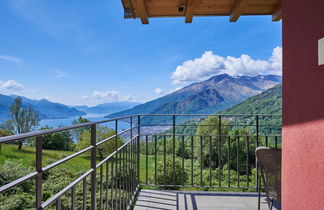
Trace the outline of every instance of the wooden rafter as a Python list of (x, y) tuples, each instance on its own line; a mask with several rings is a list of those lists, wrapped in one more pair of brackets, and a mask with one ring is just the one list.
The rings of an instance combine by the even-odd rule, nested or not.
[(146, 7), (145, 0), (135, 0), (136, 2), (136, 6), (138, 14), (139, 18), (140, 17), (142, 24), (147, 24), (149, 23), (147, 10)]
[(187, 0), (186, 8), (185, 11), (186, 11), (185, 14), (185, 23), (191, 23), (193, 18), (193, 4), (194, 0)]
[(231, 11), (230, 18), (230, 22), (236, 22), (241, 15), (243, 14), (244, 10), (246, 7), (248, 3), (248, 0), (236, 0)]
[(272, 15), (272, 21), (280, 21), (282, 18), (282, 8), (280, 4), (274, 11)]

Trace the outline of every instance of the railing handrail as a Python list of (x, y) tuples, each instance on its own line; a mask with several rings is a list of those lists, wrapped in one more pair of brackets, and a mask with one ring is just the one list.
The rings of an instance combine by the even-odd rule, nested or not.
[[(3, 143), (7, 143), (19, 140), (33, 137), (40, 136), (53, 133), (65, 131), (83, 127), (100, 124), (106, 123), (118, 120), (128, 119), (132, 117), (145, 116), (194, 116), (192, 117), (199, 116), (283, 116), (280, 114), (135, 114), (137, 115), (132, 115), (114, 118), (98, 121), (85, 123), (74, 125), (55, 128), (47, 129), (46, 130), (34, 131), (26, 133), (13, 135), (4, 137), (0, 137), (0, 144)], [(176, 125), (179, 126), (181, 125)]]
[(282, 116), (282, 114), (139, 114), (137, 115), (144, 116)]

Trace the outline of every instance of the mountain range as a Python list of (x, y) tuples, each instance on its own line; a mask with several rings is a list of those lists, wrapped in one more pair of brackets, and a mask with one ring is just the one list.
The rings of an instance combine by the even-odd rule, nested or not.
[[(181, 89), (159, 98), (123, 111), (105, 116), (109, 118), (138, 114), (198, 114), (205, 113), (203, 114), (215, 113), (233, 106), (252, 96), (259, 94), (268, 89), (273, 87), (281, 82), (281, 77), (274, 75), (260, 75), (252, 77), (248, 76), (236, 76), (236, 77), (225, 74), (221, 74), (210, 78), (210, 79), (200, 82), (194, 83)], [(146, 118), (144, 121), (147, 123), (151, 123), (158, 120), (157, 117), (150, 117), (150, 119)]]
[[(36, 112), (38, 112), (40, 120), (41, 119), (60, 119), (72, 117), (77, 116), (85, 115), (86, 113), (82, 111), (77, 110), (76, 108), (72, 108), (68, 106), (58, 103), (51, 102), (45, 99), (38, 100), (30, 99), (25, 97), (19, 96), (20, 97), (22, 98), (22, 106), (26, 107), (29, 106), (33, 108)], [(11, 95), (9, 96), (0, 94), (0, 121), (2, 122), (10, 118), (10, 106), (14, 103), (15, 97), (19, 97), (15, 95)]]
[(45, 99), (38, 100), (26, 98), (26, 97), (14, 95), (4, 95), (0, 94), (0, 123), (4, 122), (10, 118), (10, 107), (14, 102), (15, 98), (20, 97), (22, 98), (23, 106), (25, 107), (29, 106), (33, 108), (39, 115), (40, 119), (63, 119), (68, 118), (90, 114), (108, 114), (128, 109), (140, 104), (135, 102), (117, 102), (105, 103), (90, 107), (88, 106), (68, 106), (63, 104), (57, 103), (52, 102)]

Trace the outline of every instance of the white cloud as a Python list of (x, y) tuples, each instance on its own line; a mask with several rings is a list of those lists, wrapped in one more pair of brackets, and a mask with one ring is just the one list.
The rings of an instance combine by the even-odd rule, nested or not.
[(231, 56), (225, 57), (220, 56), (215, 54), (211, 51), (207, 51), (199, 58), (194, 59), (183, 62), (182, 65), (177, 66), (176, 70), (173, 72), (171, 77), (175, 86), (183, 86), (191, 82), (202, 81), (207, 79), (212, 76), (225, 73), (234, 76), (246, 75), (250, 76), (254, 76), (259, 74), (264, 75), (271, 74), (278, 75), (282, 74), (282, 47), (277, 47), (273, 49), (272, 55), (269, 59), (265, 60), (256, 60), (252, 59), (249, 55), (243, 54), (237, 58)]
[(164, 93), (164, 91), (160, 88), (155, 88), (154, 92), (157, 94), (159, 94), (159, 95)]
[(58, 78), (62, 78), (67, 76), (63, 71), (59, 70), (54, 70), (53, 72), (55, 73), (55, 77)]
[(0, 81), (0, 89), (9, 90), (19, 90), (19, 91), (24, 89), (24, 86), (20, 84), (14, 80), (9, 80), (5, 82)]
[(132, 95), (131, 94), (127, 95), (122, 95), (119, 91), (111, 90), (112, 91), (107, 91), (103, 92), (99, 91), (93, 91), (91, 96), (85, 95), (81, 96), (81, 99), (96, 99), (102, 101), (110, 102), (117, 101), (135, 101), (135, 97)]
[(3, 60), (16, 63), (21, 63), (22, 61), (22, 60), (16, 57), (3, 55), (0, 55), (0, 59)]

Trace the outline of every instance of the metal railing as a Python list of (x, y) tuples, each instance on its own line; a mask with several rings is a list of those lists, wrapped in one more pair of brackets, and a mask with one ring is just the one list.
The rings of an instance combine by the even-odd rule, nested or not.
[[(255, 155), (255, 149), (260, 146), (281, 147), (281, 115), (205, 115), (201, 114), (197, 115), (184, 115), (142, 115), (143, 121), (148, 123), (141, 123), (141, 151), (142, 161), (145, 162), (145, 177), (141, 179), (141, 184), (145, 186), (176, 187), (218, 188), (219, 191), (223, 188), (251, 189), (256, 190), (258, 183), (258, 173), (256, 173), (258, 167)], [(159, 116), (164, 123), (156, 123)], [(154, 132), (154, 127), (158, 128)], [(162, 127), (168, 127), (164, 130)], [(195, 129), (186, 129), (191, 127)]]
[[(69, 192), (71, 196), (71, 209), (75, 209), (79, 208), (86, 209), (90, 206), (91, 209), (125, 209), (129, 208), (134, 200), (135, 196), (139, 189), (139, 132), (140, 128), (138, 124), (133, 125), (133, 119), (138, 120), (138, 116), (124, 117), (70, 126), (11, 136), (0, 138), (0, 144), (7, 143), (11, 143), (15, 141), (30, 138), (36, 138), (36, 166), (35, 171), (12, 182), (0, 187), (0, 193), (3, 193), (32, 179), (36, 179), (35, 196), (35, 209), (44, 209), (54, 204), (57, 209), (61, 209), (61, 197), (65, 195)], [(43, 150), (42, 148), (44, 135), (59, 132), (80, 128), (83, 127), (90, 128), (91, 136), (91, 141), (89, 146), (82, 150), (74, 153), (62, 159), (44, 167), (42, 162)], [(90, 151), (90, 169), (69, 184), (63, 189), (47, 200), (43, 202), (43, 198), (42, 194), (43, 188), (43, 174), (51, 169), (56, 167), (76, 157)], [(96, 131), (96, 126), (102, 124), (114, 121), (115, 125), (115, 135), (97, 142)], [(115, 151), (101, 161), (97, 163), (97, 147), (109, 141), (115, 141)], [(82, 206), (76, 207), (76, 187), (79, 183), (82, 184)], [(129, 128), (120, 132), (118, 130), (118, 121), (129, 121)], [(118, 147), (117, 139), (128, 132), (130, 137), (124, 140), (123, 146)], [(103, 186), (104, 177), (107, 185)], [(86, 198), (90, 193), (90, 201)], [(88, 181), (90, 181), (90, 187), (88, 187)], [(99, 170), (99, 176), (96, 174)]]
[[(36, 138), (36, 166), (35, 171), (12, 182), (0, 187), (1, 194), (29, 180), (35, 180), (35, 209), (43, 209), (53, 206), (57, 209), (61, 209), (61, 198), (65, 195), (71, 196), (71, 209), (81, 208), (102, 209), (127, 209), (131, 208), (141, 185), (148, 186), (173, 187), (206, 187), (252, 189), (257, 189), (258, 174), (254, 171), (258, 168), (254, 153), (255, 148), (262, 145), (276, 147), (281, 147), (281, 115), (149, 115), (143, 114), (81, 124), (0, 138), (0, 144), (7, 143), (29, 138)], [(75, 129), (82, 127), (90, 128), (91, 135), (90, 146), (44, 167), (42, 162), (43, 150), (43, 135)], [(49, 199), (43, 202), (43, 173), (87, 152), (90, 152), (90, 169), (69, 184)], [(115, 135), (98, 141), (96, 134), (97, 125), (114, 122)], [(97, 147), (110, 141), (115, 141), (114, 151), (102, 160), (97, 161)], [(82, 206), (76, 206), (76, 185), (82, 185)], [(129, 128), (121, 131), (118, 127), (119, 122), (129, 122)], [(123, 137), (123, 144), (119, 148), (117, 142), (119, 137)], [(90, 200), (87, 198), (90, 193)]]

